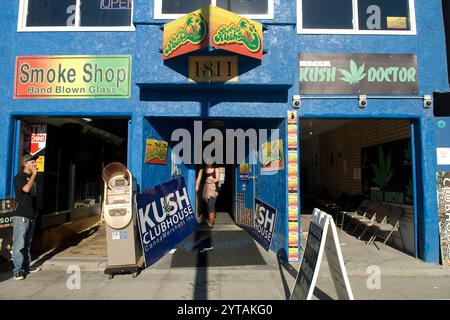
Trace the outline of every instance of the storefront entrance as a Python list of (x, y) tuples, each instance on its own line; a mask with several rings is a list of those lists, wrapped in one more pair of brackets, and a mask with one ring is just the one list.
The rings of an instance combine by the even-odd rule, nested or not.
[[(128, 118), (63, 118), (25, 117), (20, 119), (21, 125), (19, 150), (17, 150), (19, 162), (23, 154), (32, 153), (38, 155), (38, 175), (37, 179), (39, 216), (38, 223), (32, 245), (35, 252), (40, 253), (59, 246), (63, 246), (65, 241), (74, 236), (78, 237), (80, 233), (100, 221), (103, 193), (102, 169), (109, 163), (117, 161), (127, 164), (128, 141)], [(100, 251), (107, 251), (102, 243)], [(18, 165), (16, 170), (21, 170)]]
[[(360, 225), (347, 215), (342, 226), (344, 216), (343, 211), (353, 211), (361, 207), (363, 203), (374, 210), (368, 211), (367, 218), (379, 223), (384, 222), (386, 228), (392, 227), (381, 238), (377, 238), (375, 244), (378, 245), (387, 239), (387, 244), (416, 257), (417, 201), (415, 168), (417, 159), (415, 159), (415, 144), (413, 132), (413, 122), (409, 120), (377, 119), (366, 120), (344, 119), (301, 119), (301, 146), (300, 177), (301, 181), (302, 215), (309, 214), (317, 207), (333, 215), (337, 224), (349, 233), (362, 241), (367, 241), (375, 234), (371, 227), (362, 235), (366, 225)], [(361, 214), (367, 212), (361, 209)]]
[[(259, 252), (261, 249), (244, 227), (253, 225), (255, 214), (255, 204), (257, 200), (276, 208), (279, 213), (278, 219), (273, 219), (268, 225), (273, 227), (273, 237), (266, 250), (277, 252), (286, 248), (287, 230), (287, 220), (282, 214), (287, 208), (287, 180), (285, 163), (286, 131), (284, 127), (285, 119), (234, 119), (169, 118), (151, 117), (144, 127), (145, 138), (148, 143), (168, 142), (167, 164), (148, 163), (143, 166), (143, 190), (170, 180), (177, 176), (184, 176), (191, 200), (195, 203), (199, 229), (182, 243), (174, 254), (172, 267), (192, 267), (253, 265), (264, 264)], [(199, 191), (195, 193), (195, 183), (205, 155), (211, 155), (221, 160), (215, 162), (220, 171), (220, 180), (217, 185), (219, 193), (216, 204), (217, 220), (214, 228), (208, 229), (206, 222), (207, 212), (205, 203), (202, 198), (202, 184)], [(275, 145), (281, 150), (279, 162), (284, 166), (266, 172), (258, 156), (260, 144), (259, 135), (268, 133), (266, 140), (271, 141), (271, 130), (277, 130), (276, 142), (284, 141)], [(180, 153), (179, 146), (187, 141), (193, 142)], [(252, 163), (252, 155), (257, 163)], [(200, 158), (194, 157), (200, 153)]]

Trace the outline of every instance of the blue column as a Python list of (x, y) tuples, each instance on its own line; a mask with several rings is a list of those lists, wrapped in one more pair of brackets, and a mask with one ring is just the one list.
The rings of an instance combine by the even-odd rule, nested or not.
[(418, 241), (419, 247), (418, 249), (419, 257), (426, 262), (433, 263), (439, 263), (440, 248), (439, 241), (439, 229), (436, 186), (436, 147), (435, 138), (433, 133), (434, 127), (433, 117), (421, 118), (420, 125), (420, 140), (422, 147), (422, 159), (423, 199), (423, 208), (419, 208), (418, 213)]
[(11, 158), (14, 154), (14, 150), (16, 147), (13, 142), (13, 127), (14, 123), (11, 118), (6, 112), (2, 112), (1, 116), (2, 120), (0, 127), (0, 144), (3, 148), (0, 148), (0, 199), (6, 196), (10, 196), (11, 186), (11, 179), (12, 175), (11, 170), (11, 165), (12, 161)]
[(131, 129), (129, 129), (128, 146), (129, 161), (128, 166), (131, 172), (136, 179), (139, 186), (142, 186), (142, 168), (144, 159), (143, 150), (143, 123), (144, 119), (142, 115), (137, 113), (133, 113), (131, 121)]

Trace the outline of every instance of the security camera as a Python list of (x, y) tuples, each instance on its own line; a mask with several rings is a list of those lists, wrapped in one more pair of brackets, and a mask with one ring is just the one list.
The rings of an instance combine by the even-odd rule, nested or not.
[(294, 95), (292, 99), (292, 106), (295, 108), (299, 108), (301, 105), (301, 96), (299, 95)]
[(359, 95), (359, 100), (358, 102), (359, 108), (365, 108), (367, 104), (367, 95)]
[(430, 108), (432, 105), (432, 96), (430, 95), (424, 95), (423, 100), (423, 107), (426, 108)]

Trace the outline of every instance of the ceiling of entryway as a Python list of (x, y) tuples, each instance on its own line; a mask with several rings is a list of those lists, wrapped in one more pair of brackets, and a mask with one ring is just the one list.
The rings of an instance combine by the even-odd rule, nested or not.
[(304, 119), (300, 120), (300, 131), (301, 139), (304, 140), (312, 138), (324, 133), (330, 130), (343, 126), (355, 120), (347, 119), (319, 119)]

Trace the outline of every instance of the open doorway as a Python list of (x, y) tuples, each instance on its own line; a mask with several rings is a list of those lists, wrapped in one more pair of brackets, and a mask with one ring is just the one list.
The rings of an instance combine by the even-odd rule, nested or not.
[[(384, 222), (392, 225), (392, 234), (383, 234), (383, 238), (377, 238), (378, 243), (387, 240), (387, 244), (411, 255), (415, 256), (415, 215), (415, 209), (414, 141), (411, 137), (412, 122), (408, 120), (380, 119), (303, 119), (300, 123), (301, 147), (301, 176), (302, 216), (310, 214), (315, 207), (332, 214), (337, 225), (356, 238), (362, 240), (367, 240), (374, 235), (370, 227), (364, 237), (360, 234), (366, 228), (362, 224), (358, 230), (356, 220), (344, 215), (342, 211), (354, 211), (361, 207), (373, 208), (366, 217), (377, 223)], [(364, 200), (366, 206), (362, 206)]]
[[(267, 138), (285, 142), (274, 144), (280, 148), (287, 145), (284, 119), (251, 119), (243, 118), (207, 119), (175, 117), (170, 118), (148, 117), (143, 126), (146, 138), (168, 142), (168, 160), (166, 166), (151, 164), (143, 166), (142, 180), (148, 183), (143, 189), (163, 183), (177, 176), (184, 177), (188, 191), (195, 203), (195, 210), (200, 227), (179, 245), (172, 257), (171, 267), (238, 266), (236, 265), (266, 264), (259, 250), (276, 251), (285, 245), (287, 224), (282, 215), (273, 226), (273, 235), (272, 249), (265, 243), (259, 248), (255, 233), (250, 234), (243, 226), (253, 227), (252, 213), (255, 209), (256, 198), (279, 212), (284, 212), (286, 205), (287, 178), (284, 163), (279, 169), (268, 172), (264, 171), (261, 163), (253, 160), (252, 156), (257, 157), (259, 142), (268, 144)], [(217, 216), (215, 226), (209, 227), (206, 221), (206, 205), (202, 198), (202, 185), (199, 186), (199, 192), (195, 192), (196, 179), (201, 166), (197, 164), (203, 160), (203, 155), (214, 157), (221, 172), (218, 185), (219, 195), (216, 205)], [(223, 152), (216, 157), (215, 153), (219, 150)], [(274, 188), (274, 186), (286, 186), (286, 188)], [(175, 140), (173, 133), (177, 131)]]
[[(235, 164), (226, 164), (224, 163), (227, 158), (226, 135), (223, 136), (224, 141), (218, 143), (218, 147), (222, 148), (223, 156), (222, 163), (214, 164), (219, 170), (220, 174), (218, 183), (216, 183), (216, 188), (218, 192), (218, 196), (215, 204), (216, 214), (216, 222), (227, 223), (233, 223), (234, 219), (234, 208), (233, 204), (235, 189)], [(200, 184), (200, 188), (196, 195), (196, 203), (197, 213), (200, 223), (206, 224), (208, 219), (208, 210), (206, 202), (204, 201), (202, 197), (205, 180), (205, 173), (203, 169), (203, 175)], [(217, 129), (223, 131), (225, 126), (224, 121), (216, 120), (206, 122), (209, 129), (210, 128)], [(198, 177), (200, 169), (205, 167), (202, 165), (196, 165), (195, 177)], [(202, 155), (204, 154), (205, 148), (207, 148), (209, 143), (203, 140), (202, 149)], [(210, 155), (215, 157), (216, 150)]]
[(19, 160), (24, 154), (31, 153), (38, 155), (38, 175), (36, 181), (38, 192), (37, 206), (39, 212), (32, 249), (36, 253), (41, 253), (57, 247), (64, 247), (69, 242), (69, 247), (77, 247), (77, 250), (69, 249), (66, 253), (71, 256), (77, 255), (84, 256), (106, 256), (106, 250), (105, 237), (101, 236), (102, 231), (100, 223), (99, 245), (86, 246), (85, 250), (80, 250), (80, 243), (84, 237), (82, 232), (90, 228), (100, 222), (103, 192), (102, 170), (109, 162), (119, 162), (127, 164), (128, 139), (128, 118), (68, 118), (24, 117), (21, 121)]
[[(218, 195), (215, 207), (216, 207), (216, 212), (219, 217), (219, 221), (229, 220), (230, 218), (234, 220), (234, 205), (233, 207), (235, 188), (235, 165), (229, 165), (223, 164), (216, 166), (219, 168), (220, 174), (219, 182), (216, 184)], [(196, 197), (196, 205), (198, 214), (201, 223), (206, 223), (207, 217), (208, 215), (206, 202), (202, 198), (202, 192), (204, 184), (204, 174), (198, 191)], [(203, 167), (199, 165), (196, 169), (196, 176), (198, 178), (199, 170)]]

